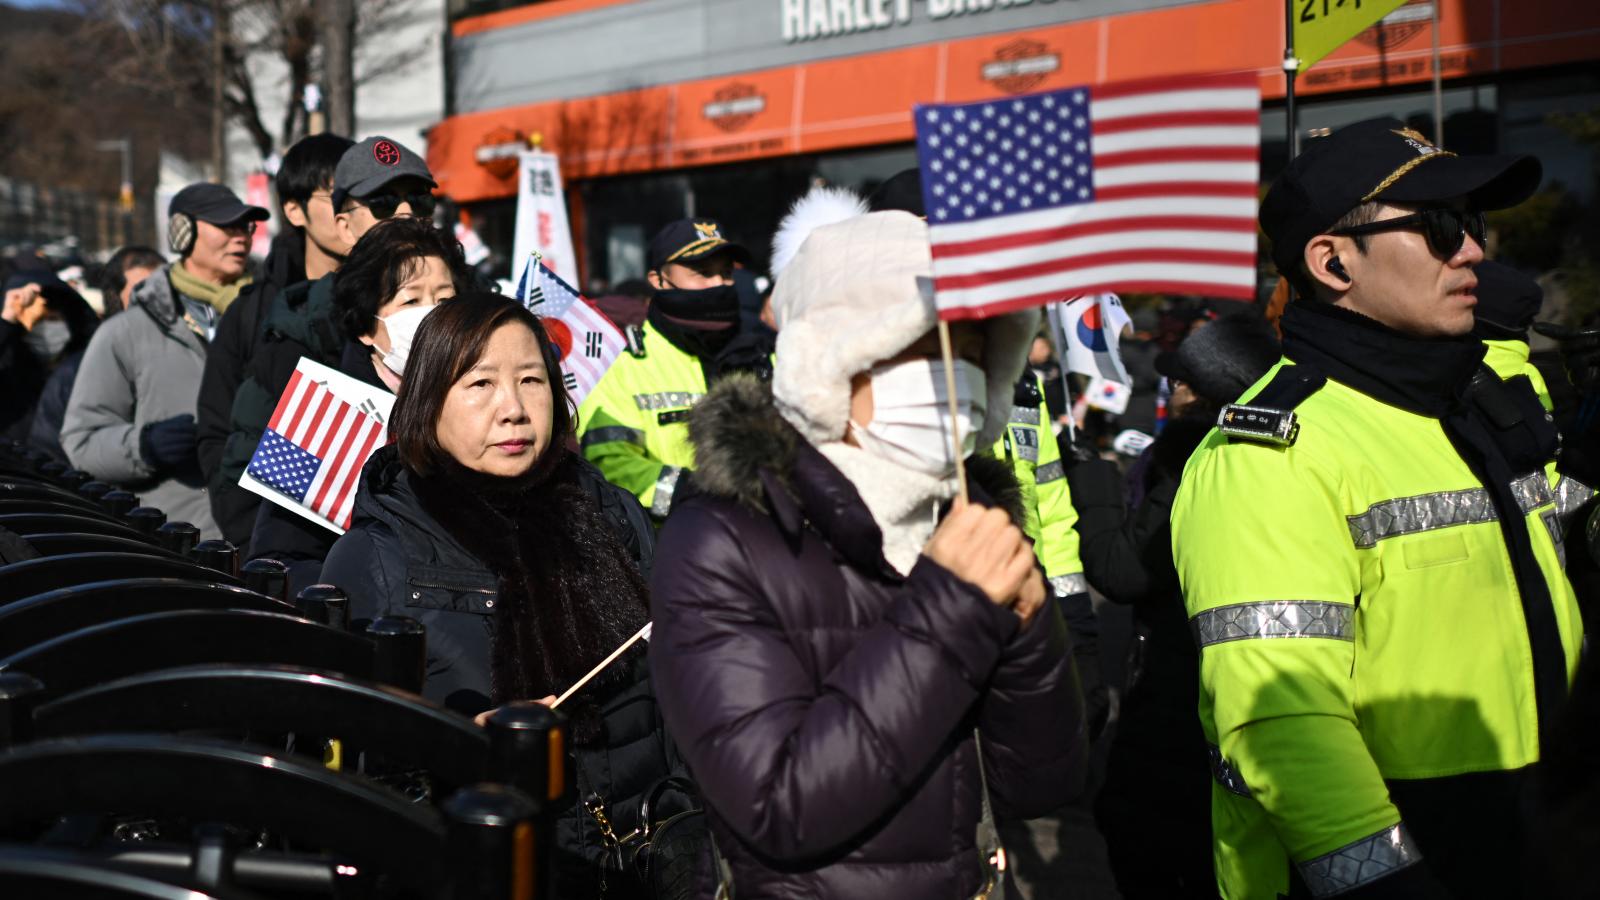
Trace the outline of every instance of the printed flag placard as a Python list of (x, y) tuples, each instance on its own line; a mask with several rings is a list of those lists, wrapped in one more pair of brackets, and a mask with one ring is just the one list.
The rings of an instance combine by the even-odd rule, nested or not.
[(341, 534), (348, 530), (361, 469), (373, 452), (387, 441), (387, 425), (394, 399), (392, 394), (302, 357), (281, 396), (239, 485), (313, 522)]
[(1125, 414), (1131, 397), (1131, 389), (1129, 385), (1109, 380), (1098, 375), (1090, 379), (1084, 394), (1089, 406), (1116, 415)]
[(564, 384), (574, 403), (580, 404), (626, 347), (626, 341), (620, 330), (603, 314), (573, 288), (544, 265), (539, 255), (533, 254), (529, 259), (514, 295), (544, 321), (545, 327), (560, 354)]
[(1253, 299), (1256, 281), (1256, 213), (1259, 172), (1259, 79), (1254, 73), (1179, 77), (1135, 83), (1084, 86), (999, 100), (916, 106), (914, 116), (924, 204), (928, 214), (936, 300), (944, 320), (981, 318), (1080, 295), (1119, 290)]

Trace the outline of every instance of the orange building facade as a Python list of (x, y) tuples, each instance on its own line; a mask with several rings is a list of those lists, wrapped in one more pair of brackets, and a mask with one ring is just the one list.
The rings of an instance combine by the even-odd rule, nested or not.
[[(696, 0), (547, 0), (455, 19), (451, 29), (451, 114), (429, 134), (428, 158), (444, 193), (465, 207), (494, 246), (517, 190), (514, 152), (535, 135), (561, 158), (584, 268), (596, 284), (639, 274), (635, 246), (662, 223), (626, 203), (630, 193), (662, 220), (680, 214), (720, 216), (750, 244), (764, 243), (763, 225), (769, 229), (793, 194), (818, 178), (866, 186), (909, 164), (914, 104), (991, 98), (1079, 85), (1207, 71), (1248, 71), (1259, 77), (1263, 98), (1263, 156), (1268, 173), (1283, 160), (1283, 0)], [(1600, 100), (1600, 4), (1539, 0), (1411, 0), (1298, 78), (1306, 131), (1385, 113), (1431, 121), (1434, 49), (1433, 2), (1439, 3), (1438, 57), (1447, 99), (1444, 139), (1477, 150), (1548, 144), (1545, 109), (1593, 108)], [(1322, 0), (1291, 0), (1298, 14), (1314, 14)], [(772, 198), (762, 190), (764, 170), (772, 174)]]

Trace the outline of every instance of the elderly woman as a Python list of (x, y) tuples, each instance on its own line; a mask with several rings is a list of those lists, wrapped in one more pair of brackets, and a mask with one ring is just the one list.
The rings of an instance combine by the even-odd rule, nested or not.
[(957, 425), (963, 454), (994, 444), (1010, 402), (1038, 316), (1031, 310), (955, 327), (957, 417), (951, 421), (933, 301), (926, 288), (932, 274), (926, 224), (910, 213), (886, 210), (816, 228), (778, 278), (772, 305), (780, 327), (772, 388), (742, 376), (721, 382), (690, 414), (699, 489), (664, 525), (653, 580), (652, 674), (667, 725), (707, 799), (714, 833), (738, 897), (969, 898), (999, 878), (991, 816), (1022, 818), (1052, 812), (1082, 789), (1087, 753), (1082, 703), (1065, 626), (1019, 527), (1016, 483), (1003, 463), (969, 456), (970, 503), (959, 499), (951, 437)]
[[(390, 421), (393, 443), (377, 451), (363, 470), (351, 528), (333, 547), (322, 575), (348, 592), (354, 618), (405, 614), (427, 628), (428, 670), (424, 694), (470, 716), (510, 700), (553, 699), (647, 623), (647, 574), (653, 543), (652, 526), (632, 495), (610, 485), (573, 450), (573, 407), (563, 387), (557, 353), (537, 317), (513, 301), (493, 294), (468, 294), (437, 308), (420, 327)], [(599, 794), (619, 835), (631, 829), (642, 792), (669, 772), (668, 751), (650, 691), (642, 650), (631, 651), (561, 707), (572, 720), (578, 798)], [(597, 823), (576, 806), (560, 820), (556, 843), (564, 853), (564, 898), (596, 897), (602, 847)]]
[[(308, 348), (320, 341), (342, 347), (336, 368), (357, 380), (393, 393), (399, 387), (412, 341), (421, 322), (438, 306), (470, 287), (472, 277), (455, 239), (426, 220), (401, 217), (381, 222), (366, 233), (333, 276), (332, 315), (324, 318), (275, 316), (268, 327), (302, 329), (301, 339), (279, 335), (286, 346)], [(248, 535), (247, 559), (267, 557), (289, 564), (292, 592), (316, 581), (336, 534), (277, 505), (260, 502)], [(260, 423), (248, 425), (236, 420), (241, 430), (230, 438), (230, 446), (237, 446), (242, 435), (254, 434), (259, 441)]]

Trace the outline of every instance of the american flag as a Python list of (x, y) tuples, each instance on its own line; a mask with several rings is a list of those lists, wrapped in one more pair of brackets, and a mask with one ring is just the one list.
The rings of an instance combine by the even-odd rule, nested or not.
[(944, 320), (979, 318), (1080, 295), (1119, 291), (1178, 293), (1252, 299), (1256, 281), (1256, 206), (1259, 175), (1259, 84), (1255, 74), (1223, 74), (1072, 88), (1001, 100), (917, 106), (914, 113), (925, 206), (928, 213), (937, 305)]
[(301, 368), (296, 369), (246, 470), (250, 476), (290, 498), (296, 505), (342, 530), (348, 529), (360, 471), (372, 452), (386, 440), (386, 425), (379, 416), (338, 399), (328, 388)]
[(530, 258), (517, 289), (516, 298), (542, 319), (546, 329), (559, 352), (566, 389), (575, 404), (580, 404), (626, 347), (626, 341), (620, 330), (603, 314), (551, 270), (534, 254)]

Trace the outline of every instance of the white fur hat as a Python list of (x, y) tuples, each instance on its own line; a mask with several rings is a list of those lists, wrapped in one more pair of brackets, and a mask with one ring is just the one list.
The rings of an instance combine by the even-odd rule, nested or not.
[[(848, 424), (851, 377), (899, 353), (937, 326), (932, 289), (932, 263), (926, 222), (908, 212), (886, 211), (851, 217), (798, 236), (799, 250), (781, 271), (771, 302), (779, 327), (773, 386), (776, 403), (783, 416), (814, 444), (841, 440)], [(988, 383), (988, 415), (977, 442), (980, 449), (994, 443), (1008, 419), (1014, 385), (1025, 364), (1027, 351), (1038, 325), (1038, 311), (1031, 309), (986, 319), (985, 367)]]

